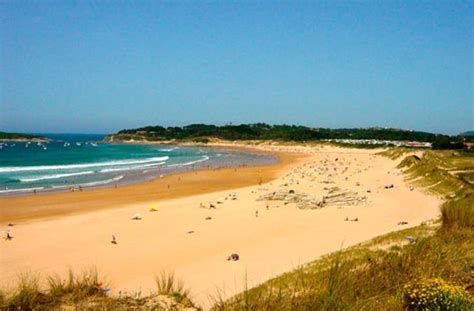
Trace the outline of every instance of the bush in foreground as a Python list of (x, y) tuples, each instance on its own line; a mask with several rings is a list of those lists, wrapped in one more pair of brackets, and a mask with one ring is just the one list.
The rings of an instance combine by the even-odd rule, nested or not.
[(469, 295), (462, 287), (449, 284), (442, 279), (438, 278), (432, 279), (424, 279), (409, 283), (404, 288), (404, 297), (405, 305), (408, 310), (474, 310), (474, 300), (469, 297)]

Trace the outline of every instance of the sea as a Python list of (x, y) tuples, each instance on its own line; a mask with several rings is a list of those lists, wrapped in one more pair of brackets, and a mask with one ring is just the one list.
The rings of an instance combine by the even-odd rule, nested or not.
[(172, 173), (207, 168), (250, 166), (275, 163), (277, 158), (267, 154), (233, 150), (204, 147), (187, 147), (171, 145), (131, 144), (110, 143), (103, 141), (105, 135), (63, 134), (44, 134), (51, 140), (47, 142), (24, 142), (12, 141), (0, 142), (0, 196), (15, 196), (46, 192), (57, 192), (79, 190), (90, 188), (107, 187), (140, 182), (151, 179), (159, 178)]

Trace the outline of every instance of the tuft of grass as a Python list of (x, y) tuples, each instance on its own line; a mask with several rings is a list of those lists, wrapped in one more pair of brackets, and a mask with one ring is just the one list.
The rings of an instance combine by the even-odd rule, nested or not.
[(26, 274), (20, 275), (16, 288), (9, 293), (2, 292), (0, 296), (0, 309), (22, 310), (41, 309), (58, 305), (65, 303), (72, 303), (91, 298), (103, 298), (106, 296), (96, 270), (92, 269), (76, 276), (70, 269), (67, 279), (64, 280), (57, 276), (53, 276), (47, 277), (47, 285), (44, 289), (40, 287), (39, 276)]
[(39, 277), (26, 274), (19, 275), (19, 281), (17, 287), (14, 291), (10, 296), (11, 297), (5, 296), (3, 305), (8, 309), (30, 310), (42, 304), (49, 302), (47, 298), (44, 294), (40, 292), (39, 285)]
[(157, 288), (157, 294), (162, 295), (170, 295), (174, 293), (175, 292), (182, 292), (184, 291), (184, 287), (181, 281), (177, 279), (173, 273), (161, 272), (161, 274), (160, 275), (155, 277), (155, 280)]
[(103, 283), (99, 281), (98, 272), (94, 269), (85, 272), (78, 276), (74, 275), (72, 270), (68, 270), (68, 276), (65, 280), (57, 276), (49, 276), (47, 279), (49, 287), (49, 294), (55, 301), (59, 301), (67, 296), (67, 300), (75, 302), (76, 301), (82, 300), (88, 297), (104, 297), (105, 295), (104, 288), (106, 287)]
[(176, 302), (184, 304), (185, 306), (189, 306), (193, 307), (194, 306), (190, 298), (190, 294), (189, 290), (185, 288), (183, 282), (179, 279), (171, 272), (166, 272), (162, 271), (159, 275), (155, 277), (155, 281), (157, 289), (156, 294), (159, 295), (164, 295), (169, 296), (174, 298)]

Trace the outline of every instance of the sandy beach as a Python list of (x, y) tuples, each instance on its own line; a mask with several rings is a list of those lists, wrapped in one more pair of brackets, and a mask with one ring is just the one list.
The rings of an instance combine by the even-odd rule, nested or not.
[[(0, 199), (0, 231), (10, 230), (13, 240), (0, 240), (0, 281), (3, 286), (11, 286), (19, 273), (26, 272), (44, 275), (54, 273), (65, 274), (70, 267), (77, 271), (93, 267), (110, 282), (114, 294), (123, 291), (145, 293), (154, 289), (154, 277), (164, 271), (173, 271), (191, 291), (193, 299), (206, 309), (210, 306), (209, 297), (219, 292), (225, 297), (238, 293), (246, 285), (253, 286), (325, 254), (362, 242), (379, 235), (413, 226), (438, 217), (441, 200), (405, 183), (402, 173), (396, 166), (399, 162), (374, 154), (379, 151), (321, 146), (316, 147), (260, 145), (252, 148), (277, 154), (280, 160), (278, 164), (258, 167), (230, 168), (181, 173), (140, 184), (107, 189)], [(309, 208), (293, 203), (286, 204), (281, 200), (269, 200), (274, 193), (289, 193), (305, 197)], [(234, 262), (225, 260), (232, 253), (238, 253), (241, 260)], [(323, 205), (317, 208), (309, 203), (323, 200)], [(150, 212), (150, 207), (156, 204), (160, 211)], [(113, 234), (117, 237), (117, 245), (110, 243)], [(137, 213), (141, 215), (141, 220), (130, 219)]]

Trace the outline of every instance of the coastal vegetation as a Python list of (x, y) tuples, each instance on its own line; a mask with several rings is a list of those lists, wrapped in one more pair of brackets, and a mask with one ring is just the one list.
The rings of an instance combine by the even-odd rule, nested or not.
[(142, 296), (141, 292), (129, 293), (119, 293), (119, 295), (107, 295), (110, 289), (107, 284), (103, 282), (94, 268), (77, 275), (70, 270), (66, 280), (56, 276), (49, 276), (45, 285), (41, 285), (39, 277), (26, 274), (21, 276), (16, 288), (8, 292), (0, 292), (0, 310), (87, 310), (188, 310), (199, 310), (189, 298), (189, 294), (182, 284), (173, 274), (163, 273), (156, 277), (157, 290), (146, 296)]
[(1, 132), (0, 130), (0, 140), (31, 140), (35, 139), (40, 140), (46, 139), (44, 137), (36, 135), (26, 134), (17, 133)]
[(316, 141), (337, 139), (368, 140), (407, 141), (428, 142), (433, 143), (434, 148), (443, 149), (456, 149), (463, 148), (463, 142), (470, 139), (470, 136), (451, 136), (418, 131), (373, 127), (375, 128), (347, 128), (338, 129), (312, 128), (304, 126), (288, 125), (271, 125), (263, 123), (258, 123), (254, 124), (226, 125), (221, 126), (201, 124), (194, 124), (181, 127), (148, 126), (134, 129), (124, 129), (115, 134), (108, 137), (109, 140), (121, 140), (125, 141), (134, 140), (159, 141), (176, 140), (184, 140), (201, 142), (209, 138), (216, 138), (226, 140), (269, 140), (292, 141)]
[(430, 310), (436, 310), (442, 308), (456, 310), (462, 310), (470, 307), (470, 299), (469, 295), (462, 287), (449, 284), (442, 279), (438, 279), (434, 279), (418, 280), (419, 281), (409, 283), (404, 287), (405, 293), (404, 299), (408, 305), (413, 309)]
[[(320, 310), (468, 310), (474, 308), (474, 276), (471, 271), (474, 264), (474, 187), (470, 179), (461, 176), (472, 174), (474, 159), (472, 153), (454, 151), (429, 151), (422, 157), (410, 155), (402, 160), (399, 167), (404, 169), (408, 180), (415, 186), (424, 188), (444, 198), (441, 222), (427, 223), (417, 227), (392, 233), (354, 247), (331, 254), (291, 272), (282, 275), (244, 292), (228, 300), (216, 298), (215, 310), (259, 310), (263, 309), (280, 310)], [(406, 156), (407, 149), (393, 148), (381, 154), (393, 158)]]

